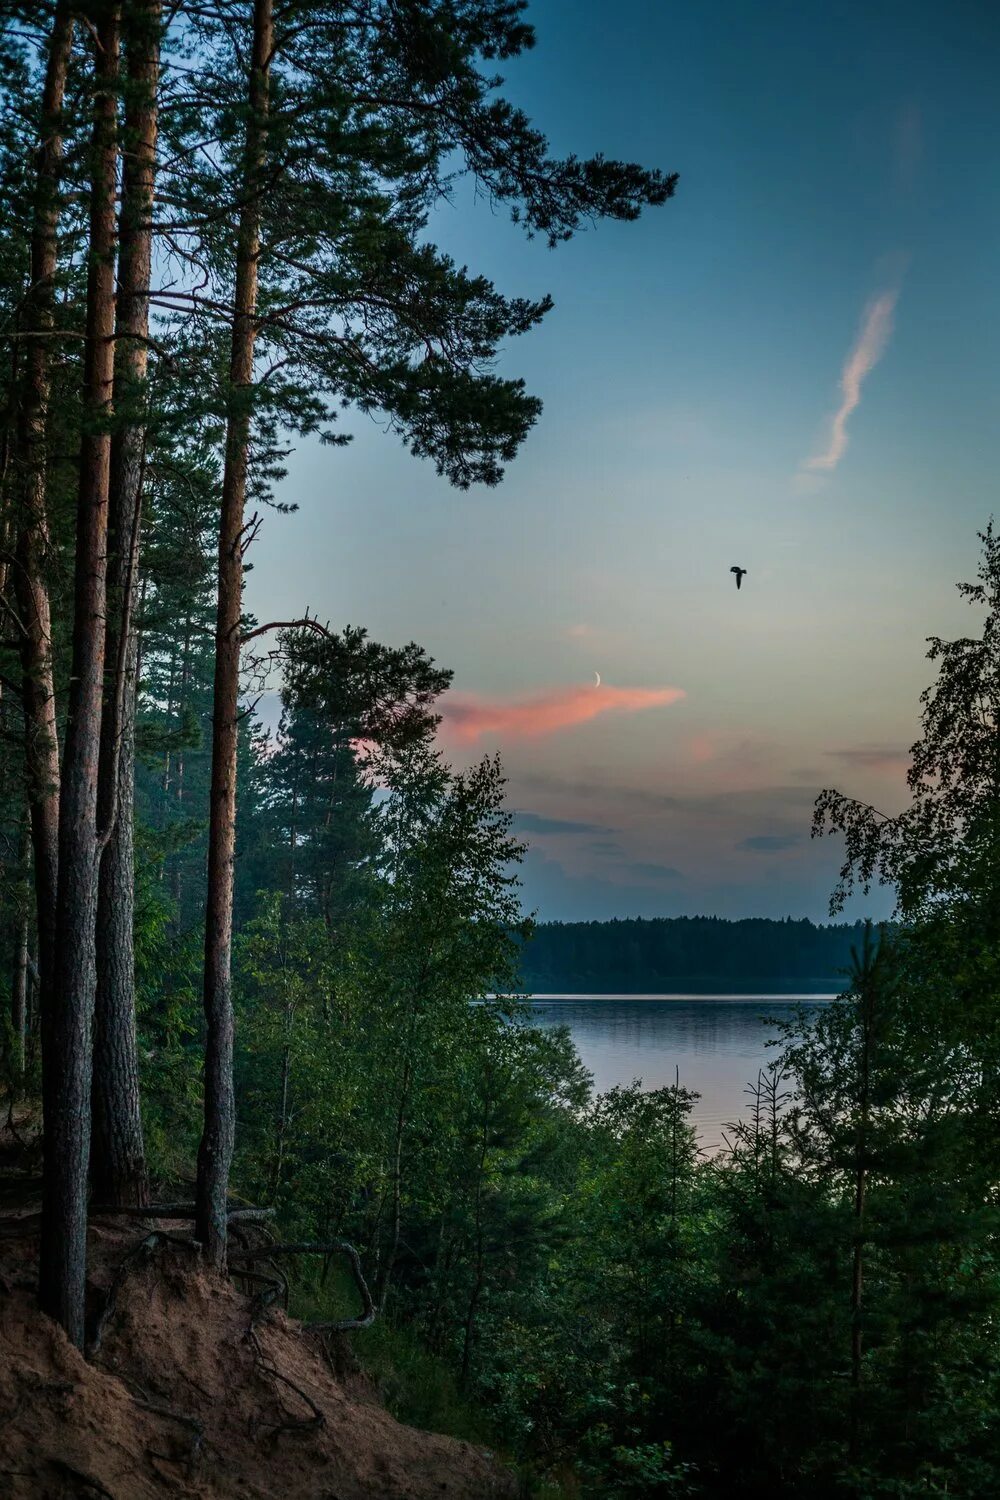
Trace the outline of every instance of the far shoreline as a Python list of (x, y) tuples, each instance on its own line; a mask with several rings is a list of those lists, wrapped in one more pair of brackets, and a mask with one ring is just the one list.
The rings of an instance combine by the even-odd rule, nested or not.
[(803, 1003), (829, 1003), (837, 999), (841, 991), (833, 989), (814, 992), (784, 991), (638, 991), (579, 991), (523, 992), (515, 994), (492, 994), (484, 998), (492, 1000), (519, 1000), (524, 1003), (597, 1001), (714, 1002), (751, 1003), (765, 1001), (784, 1004)]

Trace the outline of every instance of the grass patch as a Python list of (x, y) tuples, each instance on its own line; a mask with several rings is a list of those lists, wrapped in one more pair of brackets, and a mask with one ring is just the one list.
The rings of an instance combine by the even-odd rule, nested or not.
[[(487, 1415), (464, 1395), (446, 1362), (425, 1347), (413, 1329), (379, 1315), (371, 1327), (350, 1334), (352, 1348), (364, 1372), (374, 1381), (387, 1408), (398, 1420), (412, 1426), (496, 1449), (496, 1438)], [(304, 1321), (330, 1321), (354, 1315), (357, 1309), (357, 1292), (349, 1275), (335, 1266), (323, 1284), (318, 1277), (292, 1285), (291, 1313)]]
[[(493, 1450), (520, 1477), (522, 1500), (578, 1500), (580, 1492), (575, 1480), (542, 1479), (526, 1470), (498, 1441), (487, 1413), (463, 1392), (444, 1358), (426, 1349), (413, 1328), (380, 1316), (369, 1328), (349, 1334), (352, 1349), (363, 1371), (374, 1382), (385, 1406), (396, 1419), (412, 1427), (462, 1440)], [(357, 1313), (357, 1292), (349, 1273), (334, 1265), (324, 1284), (318, 1275), (292, 1284), (290, 1312), (305, 1322), (334, 1321)]]

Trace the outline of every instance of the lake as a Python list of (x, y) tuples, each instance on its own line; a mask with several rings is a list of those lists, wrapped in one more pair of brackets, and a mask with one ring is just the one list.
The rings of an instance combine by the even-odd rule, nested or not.
[(775, 1020), (790, 1019), (798, 1005), (814, 1011), (834, 997), (830, 994), (682, 995), (580, 995), (534, 995), (530, 1006), (534, 1023), (548, 1027), (567, 1025), (584, 1064), (592, 1074), (597, 1092), (639, 1078), (647, 1089), (674, 1084), (678, 1070), (681, 1085), (700, 1094), (692, 1116), (702, 1148), (711, 1153), (721, 1145), (724, 1125), (745, 1111), (748, 1102), (744, 1090), (775, 1055), (768, 1043), (778, 1034)]

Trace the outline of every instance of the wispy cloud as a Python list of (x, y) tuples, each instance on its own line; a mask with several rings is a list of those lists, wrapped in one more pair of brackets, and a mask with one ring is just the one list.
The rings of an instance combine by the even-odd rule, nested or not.
[(459, 743), (473, 743), (487, 735), (509, 739), (536, 739), (588, 722), (605, 714), (630, 714), (674, 703), (685, 696), (682, 689), (675, 687), (649, 688), (621, 688), (604, 684), (553, 690), (522, 700), (492, 700), (474, 695), (452, 694), (442, 706), (445, 730)]
[(894, 312), (899, 294), (898, 286), (883, 292), (872, 300), (865, 309), (858, 335), (845, 362), (840, 381), (841, 403), (831, 422), (828, 442), (824, 450), (807, 460), (804, 466), (807, 470), (829, 472), (835, 469), (848, 445), (847, 422), (859, 404), (864, 381), (883, 355), (892, 332)]
[(909, 769), (911, 758), (909, 750), (901, 747), (889, 746), (871, 746), (865, 747), (832, 750), (825, 753), (841, 761), (846, 765), (880, 772), (899, 773)]
[(625, 867), (626, 873), (644, 882), (674, 881), (683, 879), (682, 871), (673, 866), (651, 862), (638, 861), (629, 863)]
[(517, 811), (514, 815), (514, 825), (517, 830), (529, 833), (544, 834), (605, 834), (611, 831), (607, 826), (594, 823), (549, 817), (528, 811)]
[(745, 838), (736, 845), (736, 849), (741, 852), (756, 853), (773, 853), (785, 851), (796, 846), (802, 842), (800, 835), (756, 835)]
[(685, 760), (693, 767), (714, 766), (718, 772), (744, 779), (753, 772), (774, 762), (775, 747), (763, 740), (748, 733), (719, 730), (709, 730), (690, 736), (684, 743)]
[[(704, 791), (696, 790), (681, 794), (665, 793), (652, 786), (625, 785), (614, 781), (583, 780), (530, 769), (517, 773), (518, 786), (549, 795), (569, 796), (600, 808), (600, 816), (607, 809), (617, 809), (609, 817), (618, 818), (618, 810), (631, 808), (652, 814), (666, 812), (698, 816), (753, 817), (759, 822), (801, 812), (809, 819), (815, 796), (813, 787), (789, 784), (774, 784)], [(822, 773), (817, 773), (817, 779), (822, 782)]]

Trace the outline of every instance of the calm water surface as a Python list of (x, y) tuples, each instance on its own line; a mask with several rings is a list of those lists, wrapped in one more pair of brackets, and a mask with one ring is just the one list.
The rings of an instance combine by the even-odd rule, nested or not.
[(720, 1146), (724, 1125), (742, 1114), (748, 1102), (743, 1091), (775, 1054), (768, 1044), (777, 1034), (777, 1022), (790, 1019), (799, 1004), (813, 1012), (833, 997), (819, 994), (782, 995), (677, 995), (623, 996), (589, 995), (535, 996), (530, 1005), (535, 1023), (544, 1026), (567, 1025), (584, 1064), (593, 1075), (597, 1092), (639, 1078), (647, 1089), (674, 1084), (678, 1069), (681, 1085), (700, 1094), (692, 1113), (701, 1146), (710, 1152)]

